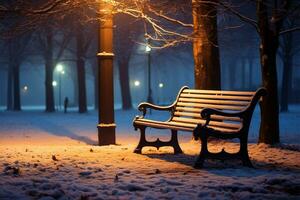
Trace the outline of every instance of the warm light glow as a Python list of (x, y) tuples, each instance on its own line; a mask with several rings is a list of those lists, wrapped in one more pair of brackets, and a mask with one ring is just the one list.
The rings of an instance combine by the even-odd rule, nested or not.
[(63, 65), (59, 64), (56, 66), (56, 69), (57, 71), (62, 73), (63, 71)]
[(164, 84), (163, 83), (159, 83), (159, 88), (163, 88), (164, 86)]
[(55, 88), (57, 86), (57, 82), (55, 81), (53, 81), (52, 84)]
[(146, 45), (146, 49), (145, 50), (147, 53), (151, 52), (151, 47), (148, 45)]
[(115, 5), (118, 3), (114, 0), (102, 0), (103, 2), (108, 4)]
[(134, 83), (134, 84), (136, 87), (140, 86), (140, 81), (136, 80)]

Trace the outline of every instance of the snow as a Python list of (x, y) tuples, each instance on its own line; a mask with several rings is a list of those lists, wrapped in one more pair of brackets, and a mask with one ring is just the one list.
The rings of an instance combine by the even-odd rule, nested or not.
[[(261, 144), (257, 145), (259, 122), (259, 110), (255, 111), (249, 136), (249, 153), (255, 169), (243, 167), (240, 161), (227, 161), (223, 162), (210, 160), (206, 162), (204, 169), (198, 170), (192, 167), (200, 149), (200, 143), (192, 140), (190, 133), (180, 133), (180, 144), (185, 154), (173, 155), (171, 148), (165, 147), (158, 150), (154, 148), (144, 148), (142, 155), (131, 153), (138, 142), (139, 134), (132, 128), (132, 120), (138, 111), (116, 111), (117, 137), (118, 145), (102, 146), (96, 146), (97, 140), (97, 112), (91, 111), (86, 114), (78, 114), (74, 112), (49, 114), (42, 111), (8, 112), (0, 111), (0, 199), (142, 199), (300, 199), (300, 131), (298, 127), (300, 116), (300, 106), (293, 106), (290, 113), (281, 114), (281, 132), (282, 144), (275, 146)], [(239, 145), (235, 142), (213, 141), (209, 143), (209, 151), (219, 152), (223, 147), (230, 152), (237, 151)], [(159, 136), (166, 140), (170, 134), (153, 129), (149, 129), (153, 134), (149, 135), (148, 139), (155, 139)], [(160, 119), (167, 118), (167, 115), (160, 113), (153, 113), (152, 117)]]

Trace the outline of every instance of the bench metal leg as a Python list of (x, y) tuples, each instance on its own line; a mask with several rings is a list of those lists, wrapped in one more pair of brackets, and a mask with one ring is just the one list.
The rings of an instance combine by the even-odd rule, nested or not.
[(170, 142), (171, 142), (174, 149), (174, 154), (179, 154), (183, 153), (183, 152), (180, 146), (179, 147), (177, 132), (176, 130), (171, 130), (171, 134), (172, 133)]
[(171, 134), (171, 139), (168, 141), (161, 141), (158, 139), (155, 141), (148, 141), (146, 140), (145, 131), (146, 127), (138, 127), (140, 130), (140, 140), (138, 146), (135, 148), (134, 153), (142, 154), (142, 148), (146, 146), (152, 146), (157, 148), (158, 149), (161, 147), (165, 146), (169, 146), (173, 147), (174, 151), (174, 154), (178, 154), (183, 153), (182, 149), (180, 147), (178, 142), (177, 131), (175, 130), (171, 130), (172, 136)]
[(139, 128), (140, 130), (140, 140), (138, 146), (135, 148), (134, 153), (140, 154), (142, 153), (142, 149), (147, 143), (145, 135), (145, 131), (146, 127), (141, 127)]
[(245, 139), (246, 138), (242, 138), (240, 144), (240, 152), (243, 165), (244, 166), (251, 167), (249, 168), (254, 168), (251, 162), (249, 157), (247, 145), (247, 141), (244, 141)]
[(202, 169), (205, 159), (209, 152), (208, 151), (207, 143), (207, 138), (205, 134), (199, 134), (201, 142), (201, 148), (199, 156), (198, 156), (196, 161), (194, 165), (194, 168), (200, 169), (201, 167)]
[(204, 133), (206, 132), (202, 132), (202, 134), (199, 134), (199, 136), (201, 140), (201, 150), (199, 155), (194, 165), (194, 168), (198, 168), (198, 169), (202, 168), (204, 163), (205, 159), (217, 159), (221, 160), (230, 159), (241, 159), (243, 164), (243, 166), (245, 166), (253, 168), (253, 166), (251, 162), (248, 154), (247, 145), (247, 137), (241, 137), (240, 140), (240, 151), (237, 153), (228, 153), (223, 149), (221, 152), (217, 153), (212, 153), (208, 151), (208, 146), (207, 148), (208, 142), (208, 136)]

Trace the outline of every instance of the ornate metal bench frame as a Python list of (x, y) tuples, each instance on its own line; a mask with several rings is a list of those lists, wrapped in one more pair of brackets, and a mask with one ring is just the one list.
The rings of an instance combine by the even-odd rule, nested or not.
[[(184, 86), (179, 92), (174, 103), (168, 106), (159, 106), (144, 102), (138, 106), (138, 110), (142, 112), (142, 116), (137, 116), (133, 121), (134, 130), (140, 129), (140, 139), (139, 143), (133, 153), (142, 153), (142, 147), (149, 146), (155, 147), (158, 149), (164, 146), (170, 146), (174, 148), (174, 154), (183, 153), (183, 152), (179, 145), (177, 135), (178, 130), (193, 132), (193, 135), (196, 140), (201, 139), (201, 148), (200, 153), (194, 165), (195, 168), (202, 168), (204, 163), (205, 159), (217, 159), (221, 160), (230, 159), (241, 159), (244, 166), (253, 167), (253, 166), (249, 158), (247, 145), (248, 141), (248, 132), (253, 112), (257, 103), (261, 98), (261, 97), (266, 95), (266, 91), (264, 88), (260, 88), (254, 93), (250, 102), (242, 111), (236, 112), (224, 112), (224, 111), (212, 108), (204, 108), (198, 113), (205, 122), (206, 123), (198, 123), (195, 128), (188, 128), (184, 126), (168, 124), (174, 116), (174, 113), (181, 94), (188, 87)], [(212, 137), (222, 139), (231, 139), (238, 138), (240, 141), (240, 150), (236, 153), (227, 153), (224, 149), (218, 153), (210, 153), (207, 146), (209, 137)], [(211, 127), (210, 122), (212, 118), (212, 115), (216, 115), (225, 117), (240, 118), (241, 122), (241, 127), (237, 131), (227, 132)], [(151, 127), (159, 129), (171, 129), (171, 139), (168, 141), (161, 141), (158, 137), (156, 141), (147, 141), (146, 138), (145, 131), (147, 127)], [(147, 120), (144, 118), (147, 112), (147, 109), (153, 109), (163, 111), (168, 111), (171, 113), (171, 117), (165, 122)], [(140, 123), (142, 119), (143, 123)]]

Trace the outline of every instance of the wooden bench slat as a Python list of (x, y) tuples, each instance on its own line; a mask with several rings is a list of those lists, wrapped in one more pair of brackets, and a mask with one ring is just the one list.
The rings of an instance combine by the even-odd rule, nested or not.
[[(159, 121), (147, 119), (139, 119), (135, 121), (138, 121), (136, 122), (143, 123), (148, 123), (163, 124), (167, 124), (170, 122), (168, 121)], [(181, 125), (185, 127), (194, 128), (196, 127), (196, 124), (194, 123), (184, 123), (179, 122), (175, 123), (179, 126), (181, 126)], [(175, 125), (174, 122), (173, 125)]]
[(177, 106), (184, 106), (200, 108), (211, 108), (215, 109), (230, 110), (240, 111), (244, 109), (244, 107), (238, 106), (234, 106), (218, 105), (205, 104), (195, 103), (191, 103), (179, 102), (178, 101)]
[[(196, 128), (197, 124), (191, 124), (180, 122), (173, 121), (167, 122), (156, 121), (152, 120), (142, 119), (140, 120), (136, 120), (135, 123), (137, 124), (144, 125), (155, 128), (160, 128), (177, 130), (186, 131), (192, 131)], [(221, 127), (210, 125), (209, 128), (212, 128), (216, 130), (227, 132), (232, 132), (238, 130), (236, 129), (229, 128), (223, 127)]]
[(252, 97), (253, 96), (236, 96), (230, 95), (232, 96), (226, 95), (216, 95), (200, 94), (194, 94), (184, 93), (179, 96), (181, 97), (195, 98), (208, 99), (218, 100), (220, 99), (224, 100), (228, 100), (245, 101), (251, 101)]
[(197, 125), (192, 123), (188, 124), (189, 123), (175, 122), (165, 122), (152, 120), (144, 119), (139, 119), (135, 121), (136, 124), (145, 125), (152, 127), (154, 127), (159, 128), (163, 126), (163, 128), (172, 128), (176, 130), (180, 130), (191, 131), (195, 129)]
[(212, 90), (204, 90), (190, 89), (186, 89), (182, 92), (184, 93), (188, 93), (203, 94), (216, 94), (231, 95), (248, 96), (252, 96), (256, 93), (255, 92), (243, 91), (228, 91)]
[[(177, 106), (175, 114), (178, 111), (184, 111), (191, 112), (193, 113), (188, 113), (187, 116), (201, 118), (200, 112), (201, 114), (202, 109), (196, 108), (182, 107), (178, 107)], [(238, 117), (226, 117), (218, 115), (213, 115), (212, 114), (211, 119), (219, 120), (223, 120), (234, 121), (241, 122), (242, 120)], [(195, 115), (190, 115), (190, 114), (194, 114)]]
[(211, 115), (211, 119), (216, 120), (220, 120), (231, 121), (242, 122), (242, 119), (238, 117), (227, 117), (216, 115)]
[(203, 103), (211, 104), (222, 105), (235, 105), (242, 106), (246, 106), (250, 103), (243, 101), (234, 101), (222, 100), (218, 100), (204, 99), (190, 98), (181, 97), (177, 100), (180, 102), (186, 102)]
[[(228, 133), (230, 132), (234, 132), (239, 129), (235, 129), (229, 128), (221, 127), (210, 125), (211, 126), (207, 126), (210, 128), (221, 131), (228, 132)], [(170, 121), (171, 122), (167, 122), (170, 124), (174, 124), (176, 126), (180, 125), (181, 126), (186, 123), (182, 123)]]
[(199, 108), (185, 107), (176, 106), (175, 111), (186, 111), (195, 113), (199, 113), (199, 116), (200, 114), (203, 109)]
[[(206, 121), (207, 120), (199, 119), (188, 118), (180, 117), (173, 117), (171, 121), (179, 122), (183, 122), (199, 124), (204, 124)], [(210, 121), (209, 124), (210, 125), (221, 127), (237, 129), (238, 129), (242, 126), (239, 124), (234, 124), (222, 122), (214, 121)]]
[(238, 129), (234, 129), (224, 128), (213, 126), (208, 126), (206, 127), (211, 128), (215, 130), (220, 131), (224, 133), (233, 133), (238, 131)]

